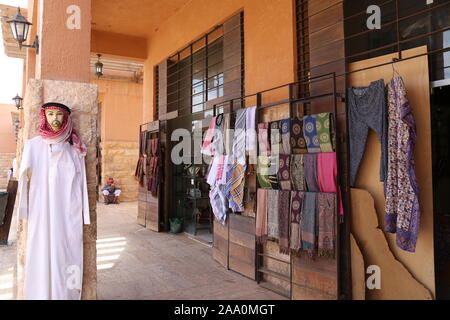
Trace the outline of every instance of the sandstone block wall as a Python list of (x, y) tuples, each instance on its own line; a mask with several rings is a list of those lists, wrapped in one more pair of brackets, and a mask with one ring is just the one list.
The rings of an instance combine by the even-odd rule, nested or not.
[[(101, 178), (102, 184), (104, 184), (109, 177), (114, 178), (116, 185), (120, 187), (122, 191), (120, 197), (120, 201), (137, 201), (138, 197), (138, 184), (134, 177), (135, 170), (139, 155), (139, 142), (118, 142), (108, 141), (101, 143)], [(100, 191), (102, 186), (98, 187)], [(100, 199), (102, 199), (102, 195), (100, 195)]]
[(7, 172), (12, 166), (12, 162), (15, 157), (15, 153), (0, 153), (0, 190), (5, 190), (7, 186)]
[[(97, 171), (97, 137), (98, 115), (97, 85), (85, 83), (62, 81), (30, 79), (28, 83), (24, 100), (24, 127), (20, 130), (17, 150), (18, 160), (20, 161), (24, 141), (37, 135), (40, 121), (39, 110), (42, 104), (48, 102), (60, 102), (72, 108), (72, 117), (77, 131), (82, 141), (86, 144), (88, 152), (85, 160), (86, 164), (90, 211), (91, 225), (84, 225), (84, 262), (82, 299), (96, 299), (97, 293), (96, 243), (97, 235), (96, 202), (98, 184)], [(26, 221), (21, 220), (18, 225), (18, 269), (22, 271), (25, 264), (26, 226)], [(17, 277), (22, 279), (18, 284), (18, 299), (23, 298), (23, 277)]]

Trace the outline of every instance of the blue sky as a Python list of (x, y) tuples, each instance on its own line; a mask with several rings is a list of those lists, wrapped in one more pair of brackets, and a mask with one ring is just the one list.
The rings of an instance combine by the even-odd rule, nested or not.
[[(3, 44), (3, 38), (0, 31), (0, 99), (0, 103), (5, 104), (13, 104), (12, 98), (18, 93), (21, 95), (22, 87), (23, 59), (14, 58), (10, 58), (5, 55)], [(23, 8), (27, 8), (28, 4), (28, 0), (0, 0), (0, 4), (3, 4), (15, 6), (19, 6)]]

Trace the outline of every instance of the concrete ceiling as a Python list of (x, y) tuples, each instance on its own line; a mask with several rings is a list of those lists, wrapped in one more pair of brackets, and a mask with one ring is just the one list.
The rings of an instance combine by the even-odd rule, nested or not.
[(92, 0), (92, 28), (96, 30), (121, 34), (138, 37), (146, 38), (164, 21), (174, 14), (191, 0), (98, 0)]

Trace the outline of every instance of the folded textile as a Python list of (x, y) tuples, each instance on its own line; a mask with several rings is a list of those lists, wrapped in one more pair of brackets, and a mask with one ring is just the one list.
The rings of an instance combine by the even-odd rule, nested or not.
[(216, 121), (216, 117), (212, 117), (203, 142), (200, 153), (211, 156), (214, 154), (212, 147), (212, 142), (214, 135), (215, 125)]
[(291, 156), (290, 163), (290, 174), (291, 184), (292, 190), (298, 190), (302, 191), (306, 190), (306, 187), (304, 173), (304, 155), (302, 154), (295, 154)]
[(336, 195), (333, 193), (318, 193), (317, 196), (318, 224), (319, 229), (318, 234), (318, 255), (323, 257), (334, 258), (335, 254), (336, 223), (336, 212), (335, 208), (336, 202)]
[(270, 132), (269, 133), (270, 139), (270, 143), (271, 155), (279, 155), (281, 150), (281, 132), (279, 126), (279, 121), (274, 121), (269, 123)]
[(234, 132), (233, 143), (232, 149), (233, 155), (237, 162), (242, 166), (246, 166), (246, 157), (245, 153), (246, 147), (246, 131), (245, 133), (246, 125), (246, 112), (245, 108), (241, 109), (237, 109), (236, 113), (235, 128)]
[(320, 192), (320, 188), (318, 183), (317, 170), (317, 154), (305, 154), (304, 157), (304, 174), (306, 182), (307, 190), (311, 192)]
[(301, 154), (306, 153), (308, 152), (305, 139), (304, 136), (303, 124), (303, 120), (298, 118), (299, 117), (295, 117), (291, 119), (290, 132), (290, 138), (291, 150), (293, 154)]
[(213, 213), (218, 221), (223, 225), (225, 224), (227, 216), (226, 195), (225, 185), (215, 184), (211, 187), (211, 189), (209, 194), (210, 198), (210, 202)]
[(269, 133), (269, 123), (259, 123), (258, 126), (258, 137), (259, 149), (259, 153), (261, 156), (265, 156), (270, 155)]
[(290, 132), (291, 120), (289, 119), (282, 119), (284, 120), (280, 120), (279, 124), (281, 132), (281, 147), (280, 154), (284, 154), (287, 155), (291, 154), (290, 136)]
[(316, 201), (317, 193), (309, 192), (304, 193), (303, 205), (301, 215), (301, 229), (302, 249), (310, 252), (308, 253), (313, 253), (316, 247)]
[[(337, 192), (336, 181), (337, 171), (337, 167), (336, 154), (334, 151), (329, 153), (319, 153), (317, 156), (317, 175), (320, 192), (335, 193)], [(339, 192), (339, 210), (341, 215), (345, 214), (344, 213), (342, 202), (342, 198), (340, 195), (340, 189)]]
[(257, 173), (257, 177), (260, 188), (264, 188), (269, 189), (271, 188), (271, 184), (269, 181), (269, 177), (268, 172), (270, 163), (269, 161), (269, 157), (267, 156), (258, 156)]
[(304, 135), (308, 152), (309, 153), (316, 153), (321, 152), (319, 141), (317, 133), (316, 120), (316, 115), (310, 115), (308, 116), (304, 116), (303, 121), (303, 125)]
[(265, 243), (267, 239), (268, 230), (267, 221), (268, 206), (267, 199), (268, 193), (267, 195), (268, 190), (258, 188), (257, 193), (257, 197), (258, 201), (256, 217), (256, 241), (259, 243)]
[(299, 191), (292, 191), (291, 194), (291, 207), (290, 205), (291, 215), (290, 246), (291, 250), (296, 251), (301, 250), (301, 227), (300, 229), (301, 221), (301, 216), (302, 206), (304, 195), (304, 193)]
[(278, 217), (279, 219), (278, 223), (279, 227), (279, 252), (283, 254), (289, 254), (289, 227), (290, 213), (289, 209), (290, 203), (290, 191), (279, 190), (279, 213)]
[(278, 176), (280, 188), (282, 190), (291, 190), (290, 169), (290, 155), (280, 155), (279, 162), (279, 167)]
[(278, 239), (279, 237), (279, 229), (278, 231), (279, 225), (279, 216), (278, 218), (279, 212), (279, 191), (277, 190), (267, 190), (268, 215), (268, 237), (274, 239)]
[(317, 114), (316, 121), (317, 135), (318, 135), (321, 152), (334, 152), (334, 144), (333, 137), (334, 139), (333, 126), (333, 118), (331, 113), (321, 113)]

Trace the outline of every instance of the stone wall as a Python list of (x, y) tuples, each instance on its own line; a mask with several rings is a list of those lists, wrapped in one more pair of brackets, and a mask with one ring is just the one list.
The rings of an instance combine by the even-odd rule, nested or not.
[(2, 190), (6, 189), (7, 185), (7, 172), (12, 166), (12, 162), (15, 157), (15, 153), (0, 153), (0, 190)]
[[(20, 130), (17, 149), (18, 159), (20, 161), (24, 140), (32, 138), (38, 134), (38, 127), (40, 122), (39, 109), (42, 104), (49, 101), (63, 103), (72, 109), (72, 117), (80, 138), (87, 146), (86, 166), (91, 224), (84, 226), (84, 265), (82, 299), (96, 299), (97, 293), (96, 245), (97, 233), (96, 204), (97, 190), (97, 136), (98, 116), (97, 85), (85, 83), (49, 80), (30, 79), (26, 87), (26, 92), (24, 100), (24, 127)], [(18, 269), (22, 271), (25, 264), (26, 220), (20, 220), (18, 224)], [(18, 284), (18, 299), (23, 298), (23, 276), (17, 278), (22, 279)]]
[[(101, 143), (101, 180), (103, 184), (110, 177), (114, 178), (116, 185), (120, 187), (122, 191), (119, 201), (137, 201), (138, 197), (138, 184), (134, 177), (135, 170), (139, 155), (139, 143), (135, 142), (118, 142), (109, 141)], [(102, 195), (100, 195), (100, 199), (102, 199)]]

